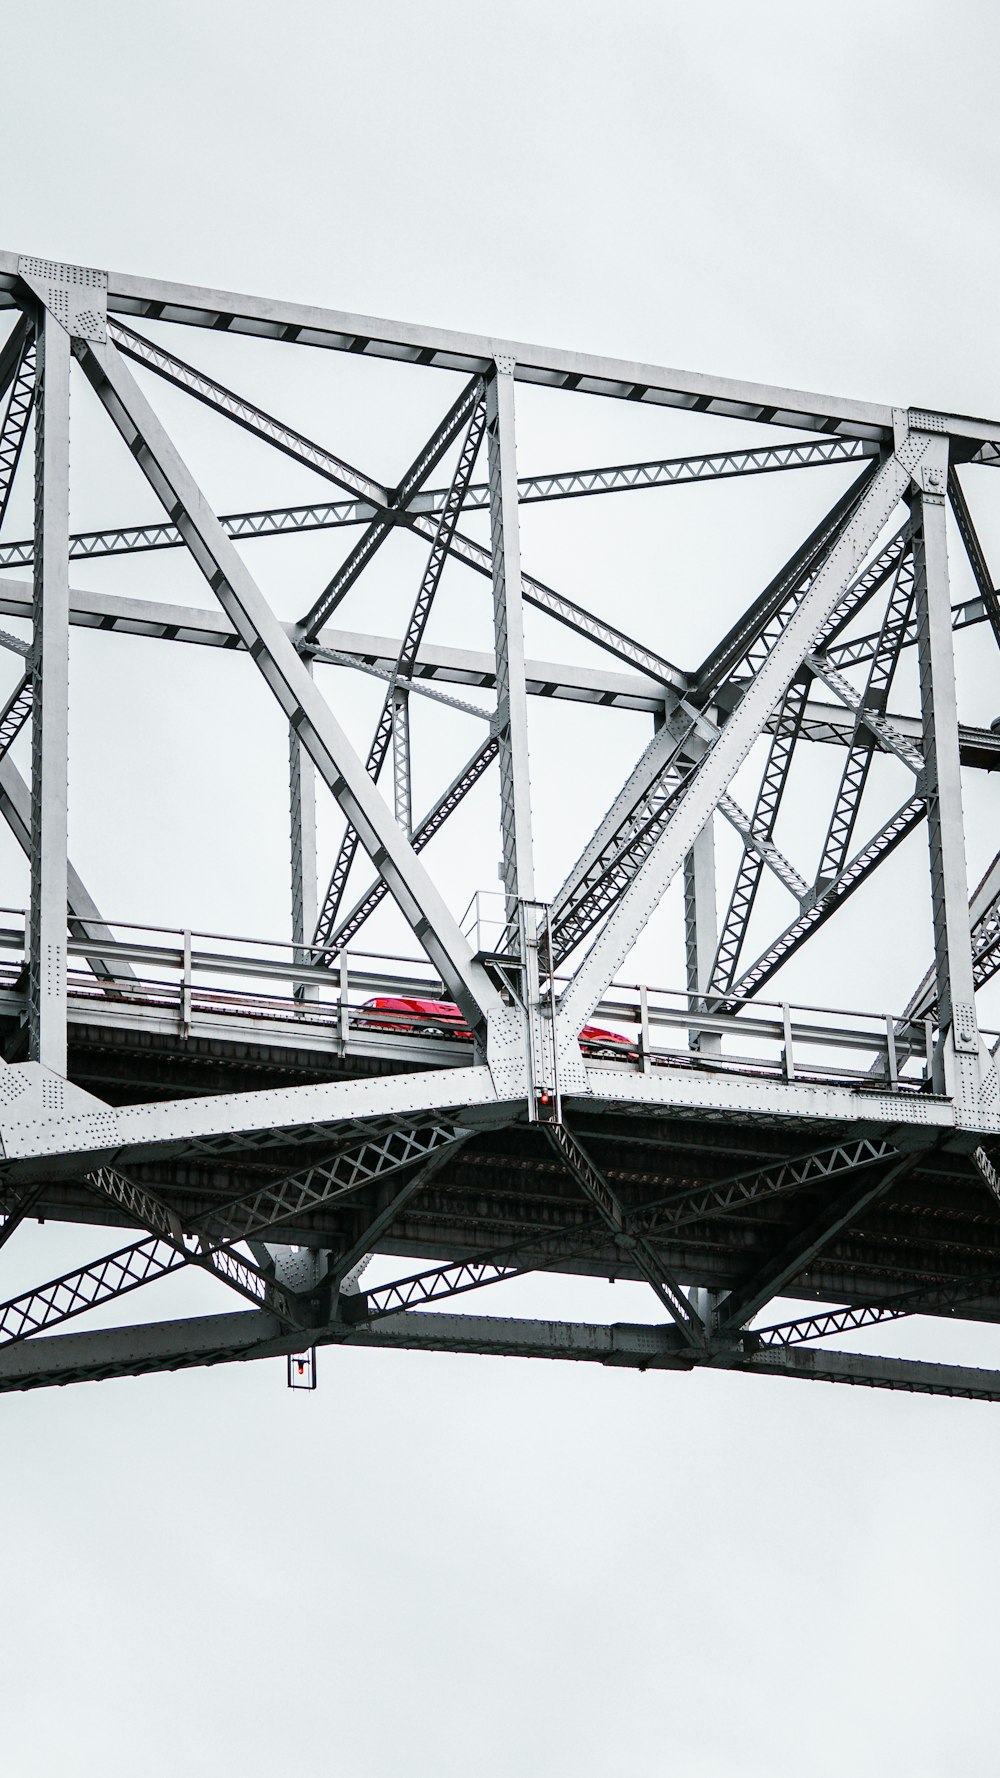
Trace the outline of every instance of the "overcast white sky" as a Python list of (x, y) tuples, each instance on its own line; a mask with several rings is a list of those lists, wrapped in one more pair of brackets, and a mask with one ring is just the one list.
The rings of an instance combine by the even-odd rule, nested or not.
[[(278, 1364), (249, 1366), (3, 1398), (0, 1408), (3, 1627), (0, 1631), (0, 1766), (14, 1778), (272, 1778), (299, 1765), (340, 1778), (734, 1778), (993, 1774), (999, 1410), (982, 1405), (720, 1376), (671, 1377), (459, 1357), (322, 1352), (319, 1392), (291, 1397)], [(14, 68), (2, 244), (17, 251), (873, 399), (1000, 414), (995, 80), (1000, 22), (987, 0), (724, 4), (316, 4), (35, 5), (6, 3), (4, 39)], [(193, 650), (75, 637), (73, 853), (111, 914), (273, 934), (285, 919), (281, 729), (240, 664)], [(692, 665), (837, 493), (825, 471), (812, 486), (697, 491), (637, 516), (627, 539), (604, 509), (525, 517), (530, 567)], [(447, 379), (407, 373), (398, 406), (387, 373), (314, 353), (293, 385), (275, 350), (188, 333), (177, 346), (391, 481), (451, 396)], [(540, 872), (549, 884), (649, 732), (647, 719), (535, 715)], [(747, 428), (639, 414), (579, 399), (570, 416), (531, 391), (520, 397), (521, 468), (557, 468), (751, 440)], [(317, 484), (199, 420), (184, 442), (220, 509), (310, 497)], [(74, 397), (74, 515), (89, 524), (155, 516), (127, 465), (112, 488), (86, 391)], [(210, 603), (197, 579), (170, 559), (80, 568), (78, 583)], [(862, 918), (850, 943), (832, 937), (796, 990), (864, 998), (871, 967)], [(302, 610), (332, 554), (313, 539), (296, 554), (253, 558), (282, 616)], [(82, 1237), (47, 1227), (3, 1253), (2, 1294), (74, 1262)], [(344, 620), (390, 631), (414, 585), (387, 548), (378, 578)], [(917, 908), (877, 988), (894, 1007), (922, 971), (927, 920)], [(911, 1335), (911, 1351), (994, 1363), (997, 1342), (952, 1328)], [(472, 814), (441, 857), (455, 900), (483, 880)], [(436, 639), (486, 640), (488, 604), (471, 610), (448, 581)], [(969, 840), (971, 874), (995, 849), (995, 799), (977, 789)], [(962, 670), (983, 721), (1000, 705), (975, 650)], [(208, 1307), (202, 1285), (165, 1286), (149, 1314)], [(587, 758), (587, 786), (569, 799), (554, 767), (569, 747)], [(24, 899), (22, 866), (0, 838), (5, 903)], [(678, 959), (666, 937), (644, 962), (674, 981)], [(607, 1314), (638, 1315), (638, 1295), (619, 1286)], [(554, 654), (559, 635), (532, 618), (534, 651)], [(372, 698), (345, 684), (337, 693), (360, 720)], [(190, 427), (179, 398), (158, 393), (164, 415)], [(570, 1284), (548, 1306), (572, 1314), (579, 1299)], [(1000, 525), (976, 511), (998, 561)], [(431, 762), (453, 745), (428, 724)], [(542, 1301), (514, 1286), (512, 1313)], [(114, 797), (132, 796), (127, 834)]]

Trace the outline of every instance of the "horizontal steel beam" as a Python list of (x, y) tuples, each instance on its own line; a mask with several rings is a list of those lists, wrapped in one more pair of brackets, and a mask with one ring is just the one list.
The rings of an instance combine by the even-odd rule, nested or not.
[[(84, 1333), (36, 1338), (0, 1351), (0, 1393), (279, 1356), (301, 1349), (302, 1334), (286, 1332), (272, 1315), (253, 1310)], [(316, 1344), (568, 1360), (641, 1370), (691, 1371), (700, 1363), (690, 1351), (680, 1351), (675, 1330), (653, 1325), (603, 1324), (404, 1312), (366, 1327), (317, 1329), (308, 1336)], [(1000, 1400), (1000, 1371), (870, 1355), (794, 1348), (770, 1349), (749, 1357), (740, 1349), (705, 1360), (709, 1368), (990, 1401)]]
[[(462, 372), (489, 374), (497, 356), (514, 358), (519, 381), (789, 427), (886, 440), (891, 437), (893, 411), (884, 405), (845, 400), (735, 379), (708, 376), (629, 361), (372, 318), (321, 307), (109, 272), (107, 294), (108, 312), (292, 342)], [(0, 305), (19, 306), (23, 298), (16, 252), (0, 252)]]
[[(705, 482), (735, 477), (852, 462), (878, 453), (878, 446), (860, 439), (833, 439), (698, 456), (572, 470), (518, 478), (518, 499), (524, 504)], [(342, 501), (278, 507), (220, 515), (220, 523), (234, 541), (333, 529), (369, 523), (384, 509), (360, 498)], [(92, 559), (184, 547), (177, 525), (163, 523), (116, 527), (71, 535), (70, 559)], [(31, 538), (0, 544), (0, 568), (32, 566), (34, 546)], [(447, 487), (416, 491), (406, 503), (410, 513), (436, 514), (443, 510), (448, 494)], [(466, 510), (488, 509), (488, 484), (472, 484), (463, 503)]]
[(5, 1159), (13, 1177), (19, 1163), (61, 1160), (64, 1171), (72, 1171), (75, 1159), (89, 1166), (114, 1154), (116, 1166), (150, 1153), (279, 1146), (344, 1134), (363, 1135), (366, 1120), (461, 1109), (502, 1107), (486, 1066), (424, 1070), (415, 1073), (104, 1108), (90, 1118), (63, 1120), (17, 1115), (17, 1105), (0, 1107), (0, 1129)]
[[(70, 623), (75, 626), (194, 645), (242, 650), (244, 643), (223, 611), (71, 588)], [(527, 689), (532, 695), (649, 712), (662, 711), (667, 693), (661, 681), (637, 673), (532, 660), (526, 661)], [(491, 652), (424, 643), (410, 684), (417, 690), (422, 679), (495, 690), (495, 658)], [(319, 664), (377, 666), (391, 672), (399, 656), (399, 639), (329, 628), (321, 631), (314, 649), (305, 651)], [(0, 613), (30, 622), (32, 615), (31, 583), (0, 579)], [(288, 623), (281, 625), (289, 639), (295, 636), (296, 626)]]

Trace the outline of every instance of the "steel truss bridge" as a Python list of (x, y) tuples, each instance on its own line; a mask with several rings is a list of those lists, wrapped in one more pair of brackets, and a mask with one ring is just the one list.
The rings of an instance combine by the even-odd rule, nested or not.
[[(0, 716), (0, 811), (30, 863), (30, 907), (0, 912), (0, 1247), (30, 1218), (118, 1230), (113, 1252), (0, 1303), (0, 1389), (9, 1390), (354, 1345), (508, 1354), (680, 1370), (707, 1367), (1000, 1400), (1000, 1371), (860, 1354), (836, 1336), (909, 1316), (1000, 1321), (1000, 1087), (976, 997), (1000, 966), (1000, 853), (977, 887), (967, 881), (962, 781), (1000, 763), (1000, 737), (959, 718), (953, 634), (979, 624), (988, 651), (1000, 643), (1000, 603), (967, 499), (968, 465), (1000, 466), (1000, 422), (848, 401), (0, 254), (6, 337), (0, 353), (0, 607), (13, 687)], [(273, 944), (130, 924), (99, 908), (67, 856), (68, 660), (73, 626), (248, 653), (288, 726), (291, 923)], [(836, 469), (849, 473), (847, 487), (697, 668), (680, 666), (528, 572), (521, 559), (520, 507), (721, 480)], [(200, 329), (282, 344), (291, 366), (322, 350), (450, 372), (452, 403), (398, 482), (377, 480), (177, 354), (181, 328)], [(537, 895), (527, 732), (535, 697), (650, 713), (651, 738), (555, 895)], [(773, 979), (905, 843), (913, 895), (929, 904), (934, 948), (907, 1004), (853, 1010), (788, 1005)], [(749, 421), (766, 446), (519, 478), (514, 450), (518, 385)], [(217, 514), (145, 392), (159, 378), (329, 483), (328, 502)], [(69, 512), (70, 378), (87, 383), (163, 509), (158, 522), (73, 534)], [(448, 1312), (447, 1299), (536, 1272), (625, 1279), (649, 1286), (656, 1320), (615, 1326)], [(465, 798), (494, 796), (499, 815), (502, 901), (490, 936), (456, 918), (423, 853)], [(352, 543), (295, 623), (279, 622), (251, 571), (256, 538), (347, 528)], [(205, 609), (74, 587), (72, 562), (169, 549), (188, 554), (205, 580)], [(70, 1320), (189, 1266), (245, 1300), (217, 1315), (63, 1332)], [(482, 737), (428, 809), (413, 808), (410, 717), (415, 697), (473, 712)], [(339, 606), (397, 530), (413, 540), (412, 610), (400, 636), (338, 628)], [(490, 583), (495, 647), (487, 653), (435, 645), (423, 634), (447, 563)], [(685, 981), (669, 989), (633, 980), (629, 957), (676, 876), (683, 880)], [(806, 859), (778, 820), (790, 775), (838, 760), (819, 858)], [(323, 687), (328, 665), (375, 676), (385, 692), (374, 738), (349, 739)], [(580, 668), (526, 657), (525, 604), (593, 643), (605, 664)], [(376, 1021), (361, 1008), (373, 995), (451, 999), (467, 1021), (468, 1037), (390, 1012)], [(414, 954), (396, 959), (367, 950), (366, 922), (389, 896), (413, 932)], [(343, 830), (327, 876), (317, 872), (316, 794), (339, 804)], [(30, 478), (33, 433), (34, 537), (17, 539), (6, 516), (14, 478)], [(949, 588), (948, 526), (969, 560), (975, 597), (955, 600)], [(910, 650), (919, 670), (919, 709), (899, 711), (893, 678)], [(402, 1276), (365, 1288), (368, 1255), (403, 1255)], [(736, 877), (716, 882), (715, 835), (736, 832)], [(593, 1020), (631, 1039), (606, 1053), (578, 1041)], [(758, 939), (766, 882), (779, 885), (786, 914)], [(898, 786), (891, 814), (873, 813), (872, 773)], [(895, 936), (884, 916), (873, 925), (872, 976)], [(26, 724), (32, 737), (30, 783), (10, 751)]]

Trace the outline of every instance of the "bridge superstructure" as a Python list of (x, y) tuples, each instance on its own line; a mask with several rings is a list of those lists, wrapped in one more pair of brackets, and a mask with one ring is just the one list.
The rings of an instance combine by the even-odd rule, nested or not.
[[(976, 999), (1000, 966), (1000, 853), (976, 886), (968, 883), (962, 781), (1000, 764), (1000, 735), (959, 717), (954, 634), (979, 624), (989, 651), (1000, 645), (1000, 604), (968, 500), (966, 466), (1000, 467), (1000, 422), (837, 399), (1, 254), (0, 603), (13, 686), (0, 715), (0, 812), (30, 862), (30, 906), (0, 910), (0, 1248), (30, 1219), (132, 1231), (102, 1258), (0, 1303), (0, 1390), (356, 1345), (555, 1357), (644, 1368), (714, 1368), (1000, 1399), (1000, 1371), (845, 1351), (836, 1336), (907, 1317), (1000, 1321), (1000, 1086)], [(96, 902), (68, 857), (68, 666), (74, 628), (246, 653), (288, 725), (291, 872), (290, 927), (272, 941), (143, 926)], [(702, 483), (837, 469), (848, 484), (697, 668), (683, 668), (529, 571), (520, 556), (522, 507)], [(181, 328), (280, 343), (292, 362), (324, 350), (449, 373), (451, 404), (397, 483), (376, 479), (179, 354)], [(528, 728), (535, 698), (648, 713), (652, 736), (555, 894), (540, 897), (535, 872)], [(856, 1009), (791, 1005), (774, 979), (905, 844), (934, 935), (907, 1002)], [(751, 423), (748, 448), (519, 476), (514, 398), (521, 384)], [(184, 394), (331, 484), (328, 502), (217, 513), (149, 396), (152, 378)], [(74, 533), (69, 505), (71, 382), (86, 382), (163, 510), (158, 521)], [(659, 1305), (655, 1322), (607, 1325), (442, 1311), (450, 1298), (537, 1273), (641, 1282)], [(423, 854), (467, 797), (493, 798), (498, 811), (499, 906), (488, 926), (458, 917)], [(252, 570), (256, 539), (345, 529), (353, 540), (295, 622), (279, 621)], [(62, 1324), (190, 1266), (245, 1302), (216, 1315), (64, 1333)], [(183, 550), (204, 577), (205, 608), (76, 586), (73, 562)], [(396, 532), (413, 541), (412, 607), (398, 636), (340, 628), (337, 611)], [(414, 808), (412, 701), (427, 698), (480, 721), (480, 738), (426, 810)], [(446, 564), (490, 583), (493, 650), (443, 646), (424, 635)], [(834, 751), (838, 768), (819, 858), (807, 864), (780, 823), (789, 778)], [(662, 987), (631, 967), (632, 953), (676, 878), (683, 881), (685, 982)], [(374, 736), (359, 750), (323, 687), (329, 666), (374, 676), (385, 688)], [(526, 604), (588, 641), (604, 665), (535, 660), (525, 649)], [(413, 935), (405, 957), (368, 948), (367, 922), (390, 897)], [(317, 875), (316, 794), (338, 804), (343, 827), (328, 876)], [(5, 519), (15, 477), (30, 478), (33, 434), (34, 536), (17, 539)], [(969, 560), (974, 597), (952, 597), (948, 531)], [(733, 881), (717, 882), (715, 833), (724, 826), (739, 847)], [(920, 708), (898, 709), (897, 667), (917, 660)], [(403, 1256), (400, 1276), (366, 1286), (365, 1261), (377, 1253)], [(760, 940), (764, 883), (779, 885), (787, 911)], [(872, 974), (899, 937), (884, 916), (872, 921)], [(437, 999), (459, 1008), (464, 1031), (419, 1010)], [(31, 774), (15, 762), (17, 737), (31, 725)], [(580, 1043), (595, 1022), (628, 1041)], [(373, 998), (417, 1003), (373, 1016)]]

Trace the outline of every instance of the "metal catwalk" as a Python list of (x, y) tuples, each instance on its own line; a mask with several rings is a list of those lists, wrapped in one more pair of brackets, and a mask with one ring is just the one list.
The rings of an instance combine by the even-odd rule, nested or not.
[[(359, 1345), (506, 1354), (687, 1370), (702, 1366), (1000, 1400), (1000, 1371), (858, 1354), (836, 1336), (904, 1316), (1000, 1321), (1000, 1087), (976, 998), (1000, 967), (1000, 855), (969, 893), (962, 782), (1000, 763), (1000, 736), (959, 717), (953, 637), (976, 624), (990, 653), (1000, 644), (1000, 605), (963, 485), (969, 465), (1000, 467), (1000, 422), (848, 401), (0, 254), (6, 337), (0, 353), (0, 610), (18, 627), (0, 638), (19, 676), (0, 715), (0, 811), (30, 863), (30, 907), (0, 915), (0, 1248), (31, 1218), (132, 1230), (105, 1258), (0, 1303), (0, 1390)], [(272, 944), (106, 919), (68, 858), (68, 668), (73, 627), (248, 654), (289, 734), (290, 923)], [(681, 668), (521, 565), (521, 508), (713, 481), (839, 472), (843, 492), (697, 667)], [(377, 480), (176, 354), (180, 327), (280, 344), (291, 365), (326, 351), (449, 373), (452, 401), (397, 484)], [(649, 713), (651, 738), (553, 897), (536, 890), (528, 734), (533, 699)], [(518, 477), (514, 397), (532, 383), (571, 403), (582, 394), (752, 423), (750, 448)], [(866, 1011), (789, 1004), (777, 975), (906, 844), (911, 895), (929, 909), (934, 941), (905, 1006), (879, 1002), (874, 963), (900, 942), (895, 919), (872, 915), (873, 1003)], [(158, 379), (331, 484), (329, 502), (217, 514), (144, 391)], [(96, 395), (110, 448), (125, 446), (163, 512), (158, 522), (72, 533), (69, 502), (71, 381)], [(624, 1279), (648, 1285), (657, 1320), (632, 1326), (503, 1318), (503, 1281), (533, 1273)], [(457, 918), (424, 853), (466, 798), (494, 799), (502, 882), (495, 918)], [(256, 539), (346, 529), (355, 540), (295, 623), (279, 621), (251, 570)], [(62, 1324), (184, 1267), (198, 1267), (247, 1304), (236, 1312), (67, 1333)], [(184, 551), (204, 578), (205, 609), (73, 586), (73, 561)], [(397, 532), (413, 544), (411, 614), (394, 637), (337, 628), (341, 603)], [(476, 717), (481, 738), (426, 810), (414, 804), (410, 713), (417, 698)], [(492, 588), (493, 650), (441, 646), (423, 634), (448, 563)], [(637, 981), (631, 955), (676, 877), (683, 882), (685, 982)], [(354, 744), (323, 687), (329, 667), (357, 669), (385, 686), (374, 736)], [(790, 777), (823, 760), (824, 841), (810, 860), (779, 820)], [(525, 658), (525, 604), (586, 639), (605, 664), (582, 666)], [(410, 955), (380, 954), (364, 929), (388, 896), (413, 934)], [(342, 823), (328, 877), (317, 873), (316, 795), (334, 798)], [(11, 537), (9, 495), (30, 476), (34, 438), (34, 537)], [(967, 556), (976, 596), (955, 600), (949, 582), (948, 529)], [(404, 1255), (404, 1275), (365, 1288), (371, 1254)], [(490, 1286), (490, 1315), (438, 1311), (448, 1299)], [(920, 708), (899, 709), (898, 667), (917, 664)], [(716, 872), (716, 837), (724, 830), (739, 848), (731, 882)], [(10, 751), (30, 723), (30, 782)]]

